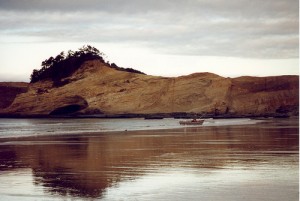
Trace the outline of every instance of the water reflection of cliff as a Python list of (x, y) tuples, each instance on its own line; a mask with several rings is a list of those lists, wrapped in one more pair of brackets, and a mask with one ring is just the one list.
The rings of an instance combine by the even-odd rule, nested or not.
[(275, 128), (271, 127), (248, 126), (246, 127), (214, 127), (188, 128), (184, 130), (162, 131), (144, 131), (98, 134), (83, 136), (60, 136), (28, 138), (0, 146), (1, 170), (9, 170), (15, 168), (30, 167), (33, 171), (35, 184), (43, 186), (50, 193), (58, 193), (62, 195), (70, 194), (74, 196), (85, 197), (100, 197), (105, 189), (123, 180), (135, 178), (150, 171), (154, 171), (162, 167), (213, 168), (222, 168), (229, 165), (239, 165), (264, 162), (273, 157), (278, 157), (298, 152), (298, 127)]

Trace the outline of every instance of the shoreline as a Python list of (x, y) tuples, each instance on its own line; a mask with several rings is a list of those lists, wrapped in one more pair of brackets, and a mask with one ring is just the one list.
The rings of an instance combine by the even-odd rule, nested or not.
[(117, 119), (122, 118), (134, 118), (157, 119), (161, 119), (168, 118), (181, 119), (206, 118), (223, 119), (246, 118), (271, 118), (269, 117), (278, 118), (288, 118), (299, 117), (299, 115), (291, 115), (287, 113), (276, 113), (254, 114), (219, 114), (207, 113), (203, 114), (199, 113), (177, 112), (172, 113), (162, 113), (142, 114), (144, 113), (138, 114), (134, 113), (112, 114), (76, 114), (60, 115), (38, 114), (18, 114), (4, 113), (0, 113), (0, 118), (21, 118), (19, 119), (26, 118), (69, 118), (93, 118), (106, 119), (113, 118)]
[[(155, 125), (151, 127), (146, 125), (150, 120), (136, 119), (139, 121), (145, 122), (145, 125), (137, 128), (129, 129), (128, 128), (116, 130), (101, 130), (79, 131), (81, 130), (76, 131), (64, 132), (64, 130), (46, 130), (50, 128), (43, 128), (43, 131), (37, 130), (33, 130), (32, 133), (28, 134), (12, 136), (0, 136), (0, 142), (15, 141), (25, 141), (29, 139), (35, 139), (35, 140), (43, 138), (60, 137), (58, 138), (80, 137), (84, 137), (98, 135), (124, 134), (126, 134), (137, 132), (172, 132), (170, 131), (179, 132), (185, 132), (192, 129), (206, 129), (214, 127), (216, 128), (222, 128), (228, 126), (234, 127), (253, 126), (263, 123), (268, 123), (275, 122), (277, 119), (272, 118), (264, 119), (256, 119), (242, 118), (241, 121), (235, 121), (232, 119), (215, 119), (215, 122), (209, 122), (209, 121), (205, 124), (200, 126), (196, 125), (183, 126), (172, 124), (170, 125), (166, 124), (160, 127), (155, 126)], [(283, 120), (278, 119), (280, 121), (289, 121), (291, 120), (298, 121), (299, 118), (292, 118), (290, 119), (281, 119)], [(151, 122), (157, 122), (159, 123), (164, 121), (162, 120), (154, 120)], [(119, 125), (117, 121), (116, 126)], [(132, 122), (136, 124), (138, 122)]]

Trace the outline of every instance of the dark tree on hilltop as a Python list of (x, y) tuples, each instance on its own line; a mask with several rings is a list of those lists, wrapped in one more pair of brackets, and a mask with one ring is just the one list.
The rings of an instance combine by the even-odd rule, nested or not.
[(42, 62), (40, 70), (34, 69), (31, 75), (31, 83), (46, 79), (50, 79), (54, 81), (57, 81), (61, 79), (70, 75), (78, 69), (85, 61), (97, 59), (103, 61), (101, 62), (105, 62), (103, 58), (104, 54), (94, 47), (87, 45), (88, 46), (84, 46), (77, 51), (74, 52), (70, 50), (68, 52), (66, 56), (64, 52), (62, 52), (55, 57), (51, 57)]
[(34, 69), (31, 75), (30, 80), (31, 84), (41, 80), (50, 79), (56, 83), (60, 83), (62, 78), (66, 78), (76, 71), (85, 61), (97, 59), (106, 64), (110, 67), (118, 70), (136, 73), (145, 74), (141, 72), (130, 68), (125, 68), (119, 67), (113, 63), (114, 64), (110, 64), (105, 62), (103, 58), (104, 54), (94, 47), (87, 45), (74, 52), (71, 50), (69, 50), (66, 56), (64, 52), (62, 52), (55, 57), (51, 57), (42, 62), (40, 70)]

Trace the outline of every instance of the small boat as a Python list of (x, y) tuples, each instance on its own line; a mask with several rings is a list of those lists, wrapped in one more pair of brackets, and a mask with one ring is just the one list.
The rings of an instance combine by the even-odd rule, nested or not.
[(179, 124), (184, 125), (202, 125), (204, 121), (204, 119), (200, 119), (198, 120), (194, 119), (194, 120), (180, 121), (179, 120)]

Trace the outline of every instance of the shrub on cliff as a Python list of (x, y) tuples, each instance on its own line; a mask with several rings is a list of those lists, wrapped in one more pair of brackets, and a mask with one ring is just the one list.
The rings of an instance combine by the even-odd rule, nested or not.
[(34, 69), (31, 75), (30, 80), (31, 83), (46, 79), (52, 79), (53, 81), (57, 81), (70, 75), (78, 69), (84, 62), (89, 60), (98, 59), (104, 62), (103, 56), (104, 54), (97, 49), (91, 46), (87, 45), (88, 46), (84, 46), (77, 51), (74, 52), (70, 50), (68, 52), (66, 56), (64, 52), (62, 52), (58, 55), (55, 57), (51, 57), (42, 62), (40, 70)]
[(87, 45), (74, 52), (69, 50), (66, 56), (64, 52), (62, 52), (55, 57), (51, 57), (42, 62), (40, 70), (34, 69), (31, 75), (30, 80), (31, 84), (41, 80), (50, 79), (59, 84), (61, 79), (69, 76), (77, 70), (85, 61), (97, 59), (106, 64), (110, 67), (119, 70), (128, 72), (145, 74), (137, 70), (130, 68), (125, 68), (119, 67), (115, 64), (110, 64), (105, 62), (103, 58), (104, 54), (94, 47)]
[(142, 72), (132, 68), (125, 68), (117, 66), (115, 63), (111, 63), (113, 64), (109, 64), (110, 67), (120, 71), (130, 72), (133, 73), (144, 74), (144, 75), (146, 74)]

